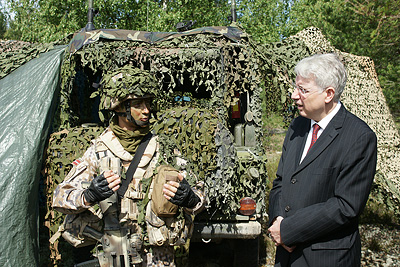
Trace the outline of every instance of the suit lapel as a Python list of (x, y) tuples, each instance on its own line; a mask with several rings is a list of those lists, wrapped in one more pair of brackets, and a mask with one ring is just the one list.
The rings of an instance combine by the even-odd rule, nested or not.
[[(336, 115), (332, 119), (326, 128), (321, 135), (317, 140), (300, 165), (298, 165), (294, 173), (292, 174), (296, 174), (307, 166), (319, 156), (332, 142), (337, 136), (339, 134), (345, 119), (347, 112), (342, 103), (342, 106)], [(300, 157), (304, 147), (305, 139), (299, 153)], [(306, 136), (304, 139), (308, 138)]]
[(295, 158), (296, 166), (298, 166), (299, 165), (303, 151), (308, 135), (310, 128), (311, 121), (308, 119), (306, 125), (302, 130), (301, 128), (301, 132), (305, 132), (300, 136), (302, 136), (304, 137), (299, 139), (297, 144), (296, 145), (296, 160)]

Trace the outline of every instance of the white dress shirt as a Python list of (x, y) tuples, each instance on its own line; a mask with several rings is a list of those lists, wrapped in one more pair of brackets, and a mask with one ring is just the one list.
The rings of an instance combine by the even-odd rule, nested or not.
[(319, 137), (332, 119), (337, 113), (339, 110), (341, 106), (341, 102), (339, 101), (335, 108), (329, 113), (323, 119), (317, 123), (317, 122), (311, 119), (310, 124), (310, 128), (305, 145), (304, 147), (302, 156), (300, 161), (300, 165), (301, 163), (305, 157), (308, 151), (309, 147), (311, 143), (313, 128), (312, 126), (316, 123), (320, 126), (320, 128), (317, 134), (317, 138), (319, 138)]

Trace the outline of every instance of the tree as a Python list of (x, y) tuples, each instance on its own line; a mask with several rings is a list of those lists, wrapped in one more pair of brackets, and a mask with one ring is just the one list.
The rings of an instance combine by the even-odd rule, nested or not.
[(7, 21), (6, 16), (0, 8), (0, 39), (2, 39), (7, 29)]
[(284, 0), (272, 0), (268, 1), (262, 0), (237, 0), (237, 6), (238, 20), (247, 33), (249, 33), (257, 41), (261, 43), (266, 43), (278, 41), (282, 38), (282, 33), (289, 15), (288, 13), (290, 1)]
[[(152, 31), (176, 31), (175, 25), (179, 22), (187, 20), (196, 21), (195, 27), (210, 26), (224, 26), (230, 23), (228, 18), (230, 14), (231, 2), (227, 0), (165, 0), (129, 1), (107, 0), (93, 0), (93, 6), (99, 10), (99, 15), (95, 17), (94, 24), (96, 28), (113, 28)], [(72, 33), (85, 27), (87, 20), (87, 1), (67, 0), (61, 2), (57, 0), (6, 0), (15, 16), (8, 34), (9, 39), (16, 39), (33, 42), (50, 42), (61, 38), (67, 34)], [(237, 6), (238, 21), (246, 31), (252, 35), (257, 41), (262, 42), (278, 41), (288, 15), (286, 11), (290, 1), (273, 0), (269, 1), (261, 0), (236, 0)]]
[[(237, 4), (238, 23), (259, 43), (270, 43), (292, 35), (305, 28), (312, 26), (319, 27), (333, 45), (340, 50), (359, 55), (368, 56), (374, 60), (381, 85), (392, 112), (400, 113), (400, 92), (399, 88), (400, 58), (399, 30), (400, 2), (391, 0), (268, 0), (236, 0)], [(227, 25), (231, 22), (227, 18), (230, 14), (230, 1), (216, 0), (137, 0), (133, 1), (105, 0), (94, 0), (94, 7), (99, 8), (99, 14), (94, 20), (94, 27), (99, 28), (113, 28), (150, 31), (176, 31), (175, 25), (179, 22), (186, 20), (197, 21), (194, 27)], [(5, 0), (14, 16), (13, 20), (9, 22), (9, 28), (5, 34), (5, 38), (34, 42), (51, 42), (84, 28), (87, 22), (87, 1), (69, 0), (60, 1), (56, 0)]]
[[(159, 31), (175, 31), (175, 25), (182, 20), (196, 20), (196, 27), (228, 24), (229, 6), (226, 1), (214, 0), (208, 0), (194, 1), (186, 0), (168, 1), (166, 0), (146, 1), (95, 0), (93, 6), (99, 10), (99, 15), (95, 17), (94, 24), (96, 28), (114, 28), (136, 30)], [(87, 22), (87, 1), (69, 0), (62, 1), (54, 0), (6, 0), (10, 6), (15, 15), (9, 35), (12, 39), (16, 39), (33, 42), (50, 42), (61, 38), (66, 35), (84, 28)]]
[(389, 106), (394, 113), (398, 116), (400, 115), (400, 92), (399, 88), (400, 82), (400, 22), (400, 3), (397, 1), (373, 1), (369, 0), (359, 1), (347, 1), (350, 7), (357, 15), (365, 18), (366, 27), (370, 27), (370, 45), (366, 54), (374, 59), (376, 63), (377, 73)]
[(289, 25), (284, 35), (288, 36), (297, 32), (302, 29), (312, 26), (319, 27), (335, 47), (343, 51), (358, 55), (367, 56), (374, 60), (380, 83), (390, 108), (393, 113), (400, 113), (400, 92), (399, 88), (400, 58), (400, 26), (399, 22), (400, 14), (400, 2), (391, 0), (338, 0), (334, 1), (322, 0), (299, 0), (294, 2), (291, 8), (290, 13)]

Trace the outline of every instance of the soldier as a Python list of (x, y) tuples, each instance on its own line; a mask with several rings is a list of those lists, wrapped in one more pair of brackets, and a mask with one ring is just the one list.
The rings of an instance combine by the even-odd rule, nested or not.
[[(201, 211), (205, 204), (201, 183), (196, 187), (191, 188), (185, 177), (187, 172), (183, 170), (186, 162), (181, 158), (176, 150), (166, 153), (160, 145), (160, 137), (153, 135), (150, 130), (151, 105), (153, 96), (157, 94), (157, 81), (149, 72), (126, 66), (104, 76), (98, 93), (101, 97), (100, 109), (108, 109), (114, 113), (109, 126), (97, 139), (91, 141), (91, 145), (81, 158), (73, 162), (73, 168), (54, 192), (53, 207), (66, 215), (69, 222), (73, 221), (95, 204), (99, 204), (104, 225), (96, 255), (101, 266), (174, 266), (174, 245), (184, 245), (193, 225), (191, 217)], [(174, 168), (165, 164), (170, 164), (171, 158), (166, 158), (165, 154), (174, 155)], [(85, 225), (81, 226), (79, 232), (86, 230)], [(156, 187), (164, 179), (161, 187)]]

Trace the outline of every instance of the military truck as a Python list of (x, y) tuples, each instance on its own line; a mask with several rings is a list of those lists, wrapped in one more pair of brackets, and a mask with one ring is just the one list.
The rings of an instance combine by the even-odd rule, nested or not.
[[(288, 95), (294, 75), (291, 71), (298, 60), (312, 54), (333, 51), (342, 57), (349, 75), (348, 85), (341, 99), (349, 109), (368, 123), (378, 135), (378, 169), (367, 211), (373, 216), (388, 212), (399, 216), (399, 158), (399, 135), (385, 101), (371, 59), (344, 53), (331, 46), (318, 29), (310, 28), (280, 42), (256, 46), (236, 24), (226, 27), (208, 27), (181, 32), (157, 33), (117, 30), (93, 30), (75, 35), (68, 47), (0, 40), (0, 89), (1, 96), (0, 125), (4, 130), (0, 135), (1, 211), (0, 215), (1, 233), (4, 240), (1, 244), (0, 266), (44, 266), (51, 265), (70, 266), (78, 262), (71, 255), (71, 246), (61, 239), (51, 238), (50, 251), (51, 264), (47, 262), (49, 238), (54, 236), (63, 220), (63, 215), (51, 209), (52, 192), (71, 167), (71, 162), (82, 154), (91, 139), (98, 135), (107, 124), (107, 114), (98, 115), (98, 99), (90, 98), (103, 74), (108, 70), (127, 64), (152, 71), (160, 80), (160, 90), (165, 96), (157, 105), (154, 118), (154, 132), (170, 136), (190, 161), (199, 179), (204, 181), (210, 205), (195, 220), (196, 227), (191, 244), (189, 258), (194, 257), (201, 266), (203, 258), (211, 260), (217, 254), (215, 261), (221, 265), (256, 265), (258, 248), (256, 244), (265, 211), (264, 197), (267, 178), (261, 143), (261, 106), (281, 105), (287, 116), (293, 115)], [(40, 241), (37, 242), (38, 227), (43, 225), (48, 228), (40, 230)], [(91, 253), (87, 248), (79, 248), (79, 254)], [(38, 201), (45, 213), (38, 216)], [(45, 199), (40, 198), (39, 188), (44, 191)], [(261, 102), (261, 94), (266, 93), (266, 98)], [(176, 256), (186, 256), (180, 250)]]
[[(261, 143), (261, 95), (263, 91), (259, 68), (260, 64), (253, 47), (244, 31), (233, 24), (227, 27), (207, 27), (180, 32), (158, 33), (124, 30), (103, 30), (81, 31), (75, 35), (66, 49), (61, 69), (61, 85), (59, 102), (47, 151), (45, 167), (48, 203), (51, 203), (52, 192), (68, 171), (74, 159), (82, 155), (91, 139), (101, 133), (108, 123), (110, 114), (104, 111), (98, 112), (99, 97), (91, 97), (106, 71), (128, 64), (151, 71), (158, 77), (161, 99), (156, 99), (152, 130), (157, 134), (167, 135), (177, 146), (189, 163), (198, 180), (204, 181), (208, 202), (206, 209), (196, 217), (189, 255), (198, 259), (210, 258), (208, 248), (225, 250), (214, 260), (232, 266), (258, 266), (258, 243), (261, 232), (261, 222), (265, 217), (265, 196), (267, 177), (265, 166), (266, 161)], [(52, 236), (62, 221), (62, 215), (49, 208), (46, 218)], [(57, 255), (59, 240), (53, 242), (54, 250)]]

